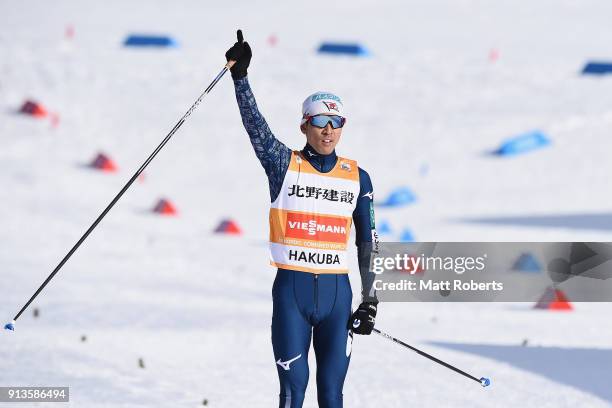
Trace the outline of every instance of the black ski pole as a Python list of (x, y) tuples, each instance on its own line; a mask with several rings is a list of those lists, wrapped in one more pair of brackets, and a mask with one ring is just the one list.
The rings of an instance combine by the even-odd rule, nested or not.
[(473, 380), (479, 383), (484, 387), (488, 387), (491, 383), (490, 379), (483, 377), (479, 379), (461, 370), (418, 349), (403, 342), (380, 330), (373, 328), (373, 331), (385, 338), (412, 350), (425, 357), (456, 372), (463, 375), (468, 378)]
[(212, 89), (223, 76), (236, 62), (231, 59), (199, 97), (172, 129), (121, 190), (87, 230), (72, 248), (65, 256), (28, 301), (15, 316), (11, 322), (6, 324), (3, 328), (14, 331), (14, 326), (16, 321), (32, 302), (59, 271), (68, 260), (96, 227), (122, 196), (145, 169), (148, 165), (182, 125), (204, 98)]

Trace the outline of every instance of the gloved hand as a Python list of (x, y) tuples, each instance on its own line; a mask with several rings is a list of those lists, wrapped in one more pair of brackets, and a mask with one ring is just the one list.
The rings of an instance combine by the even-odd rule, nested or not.
[(347, 328), (357, 334), (364, 335), (370, 335), (375, 324), (375, 319), (377, 311), (377, 304), (370, 302), (362, 302), (358, 308), (352, 315), (348, 323), (348, 327)]
[(247, 76), (247, 71), (252, 55), (251, 49), (248, 43), (243, 41), (243, 35), (241, 30), (237, 30), (237, 41), (225, 54), (227, 61), (232, 60), (237, 61), (230, 69), (233, 80), (240, 79)]

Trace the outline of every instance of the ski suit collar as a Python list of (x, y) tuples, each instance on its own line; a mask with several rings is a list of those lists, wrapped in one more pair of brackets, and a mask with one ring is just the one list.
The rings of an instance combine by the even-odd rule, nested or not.
[(331, 153), (327, 155), (322, 155), (316, 152), (312, 146), (307, 143), (302, 151), (303, 155), (316, 170), (323, 173), (326, 173), (332, 170), (335, 165), (337, 160), (337, 156), (335, 150)]

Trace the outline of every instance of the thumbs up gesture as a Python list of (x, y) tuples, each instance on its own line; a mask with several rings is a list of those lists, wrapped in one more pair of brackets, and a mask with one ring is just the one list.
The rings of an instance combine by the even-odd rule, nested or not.
[(252, 55), (251, 49), (248, 43), (244, 42), (243, 35), (241, 30), (237, 30), (237, 42), (226, 52), (225, 56), (227, 61), (236, 61), (230, 69), (231, 75), (234, 80), (243, 78), (247, 76), (247, 71)]

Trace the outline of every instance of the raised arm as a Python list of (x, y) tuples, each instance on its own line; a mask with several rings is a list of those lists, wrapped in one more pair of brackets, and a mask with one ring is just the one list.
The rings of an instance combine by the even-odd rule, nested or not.
[(271, 200), (274, 201), (278, 195), (280, 191), (284, 177), (288, 168), (291, 155), (291, 150), (275, 137), (264, 118), (259, 111), (255, 99), (246, 77), (234, 81), (236, 96), (243, 124), (247, 132), (256, 155), (264, 169), (268, 177)]
[(243, 124), (247, 132), (256, 155), (264, 169), (268, 177), (271, 201), (275, 200), (279, 193), (288, 167), (292, 151), (275, 137), (257, 106), (255, 98), (248, 82), (247, 71), (253, 53), (248, 43), (243, 41), (242, 34), (238, 29), (238, 40), (226, 53), (226, 59), (236, 61), (231, 70), (238, 105)]

